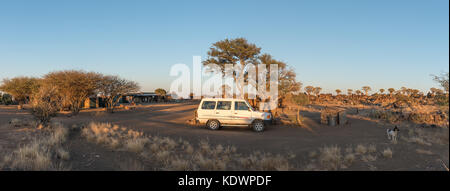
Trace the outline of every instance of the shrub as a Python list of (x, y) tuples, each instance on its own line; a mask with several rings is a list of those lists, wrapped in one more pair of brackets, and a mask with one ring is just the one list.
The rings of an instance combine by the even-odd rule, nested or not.
[(341, 151), (339, 147), (335, 146), (330, 146), (332, 147), (324, 147), (320, 149), (320, 152), (319, 161), (322, 167), (323, 167), (327, 170), (337, 170), (341, 167), (342, 159)]
[(358, 144), (356, 148), (355, 147), (355, 152), (358, 154), (365, 154), (367, 152), (367, 148), (363, 145), (362, 144)]
[(41, 124), (46, 125), (47, 125), (49, 121), (50, 123), (51, 117), (55, 116), (61, 105), (61, 99), (58, 95), (58, 92), (55, 86), (43, 86), (34, 94), (33, 95), (32, 100), (33, 98), (32, 107), (32, 113), (34, 117), (38, 119)]
[(382, 153), (385, 158), (392, 158), (393, 154), (392, 150), (390, 148), (386, 148)]

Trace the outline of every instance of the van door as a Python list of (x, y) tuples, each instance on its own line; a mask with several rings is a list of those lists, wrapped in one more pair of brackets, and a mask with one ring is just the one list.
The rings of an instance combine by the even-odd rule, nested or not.
[(215, 118), (215, 113), (216, 101), (203, 101), (202, 105), (199, 108), (197, 112), (197, 116), (200, 123), (206, 123), (207, 121), (207, 120)]
[(252, 111), (246, 102), (242, 101), (235, 101), (234, 103), (234, 107), (233, 118), (234, 124), (249, 124), (253, 121), (251, 121)]
[(232, 118), (232, 112), (231, 108), (232, 106), (232, 102), (230, 101), (217, 101), (217, 106), (215, 112), (215, 118), (219, 120), (220, 123), (225, 124), (229, 124), (233, 121)]

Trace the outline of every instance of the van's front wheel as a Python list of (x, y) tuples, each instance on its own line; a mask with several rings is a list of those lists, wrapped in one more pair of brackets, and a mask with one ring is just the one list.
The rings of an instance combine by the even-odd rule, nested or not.
[(217, 120), (211, 120), (207, 122), (207, 127), (211, 130), (218, 130), (220, 127), (220, 122)]
[(262, 120), (256, 120), (252, 123), (252, 127), (253, 131), (257, 132), (261, 132), (264, 131), (264, 124)]

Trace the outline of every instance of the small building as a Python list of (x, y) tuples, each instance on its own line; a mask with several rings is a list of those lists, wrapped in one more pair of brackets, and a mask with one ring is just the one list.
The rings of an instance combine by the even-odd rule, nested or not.
[[(123, 95), (119, 98), (118, 104), (142, 103), (149, 103), (169, 100), (171, 97), (170, 95), (162, 96), (158, 96), (156, 93), (152, 92), (139, 92), (135, 93), (131, 93)], [(94, 96), (89, 98), (85, 100), (84, 107), (85, 108), (102, 108), (106, 107), (106, 100), (107, 99), (102, 96), (98, 95), (99, 96)]]

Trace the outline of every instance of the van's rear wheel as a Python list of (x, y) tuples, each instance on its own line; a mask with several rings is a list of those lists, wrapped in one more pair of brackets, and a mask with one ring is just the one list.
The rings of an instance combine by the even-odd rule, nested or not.
[(220, 122), (217, 120), (211, 120), (207, 122), (207, 127), (211, 130), (216, 130), (220, 129)]
[(264, 131), (264, 124), (262, 120), (256, 120), (252, 123), (252, 127), (253, 131), (257, 132), (261, 132)]

